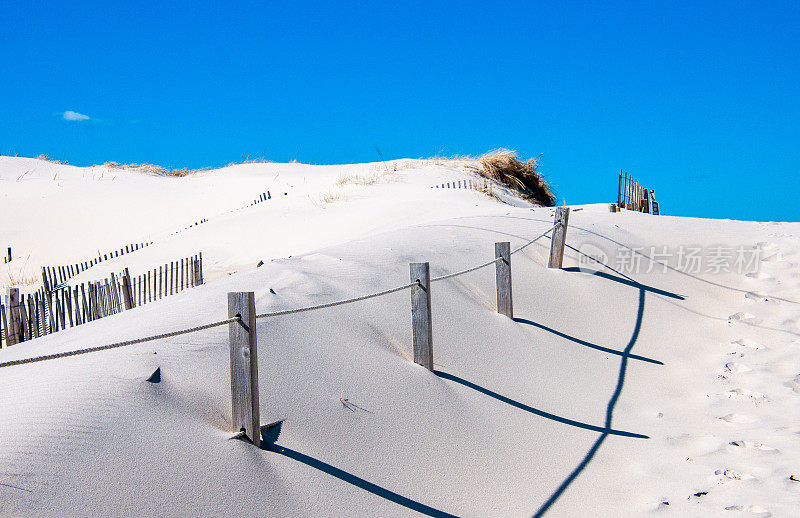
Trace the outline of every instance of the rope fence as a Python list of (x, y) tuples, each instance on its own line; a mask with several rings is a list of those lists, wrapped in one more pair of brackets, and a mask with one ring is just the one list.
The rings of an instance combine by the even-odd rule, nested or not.
[(255, 316), (256, 319), (273, 317), (286, 315), (337, 306), (365, 300), (382, 296), (407, 289), (420, 283), (416, 281), (411, 283), (382, 291), (371, 294), (329, 303), (275, 312), (263, 313)]
[(241, 319), (238, 317), (233, 317), (220, 321), (189, 328), (131, 340), (100, 346), (28, 358), (16, 360), (0, 363), (0, 368), (26, 364), (96, 352), (162, 339), (192, 333), (235, 322)]
[(99, 346), (16, 360), (0, 363), (0, 368), (15, 366), (102, 351), (192, 333), (228, 324), (229, 333), (232, 410), (232, 427), (235, 432), (243, 432), (255, 445), (259, 445), (260, 439), (256, 320), (305, 312), (358, 302), (410, 289), (412, 306), (411, 310), (413, 361), (433, 372), (433, 358), (430, 283), (460, 276), (496, 264), (497, 312), (513, 319), (511, 283), (511, 256), (527, 247), (552, 232), (548, 268), (561, 268), (562, 264), (569, 211), (567, 207), (557, 207), (554, 224), (545, 231), (512, 251), (509, 242), (495, 242), (495, 258), (479, 265), (455, 272), (431, 278), (429, 263), (410, 263), (410, 283), (374, 293), (327, 303), (293, 309), (256, 314), (254, 292), (238, 292), (228, 293), (228, 319), (180, 330)]
[[(22, 359), (0, 363), (0, 368), (9, 367), (101, 351), (192, 333), (242, 320), (240, 317), (232, 317), (221, 321), (176, 331), (100, 346)], [(366, 295), (333, 302), (281, 311), (256, 314), (253, 318), (258, 319), (282, 316), (338, 306), (362, 301), (405, 290), (414, 287), (422, 287), (421, 281), (417, 279), (410, 283), (374, 293)], [(452, 278), (484, 268), (503, 260), (502, 255), (476, 266), (452, 273), (429, 279), (429, 282), (435, 282)], [(510, 252), (512, 255), (534, 243), (561, 225), (561, 221), (556, 223), (542, 233)]]

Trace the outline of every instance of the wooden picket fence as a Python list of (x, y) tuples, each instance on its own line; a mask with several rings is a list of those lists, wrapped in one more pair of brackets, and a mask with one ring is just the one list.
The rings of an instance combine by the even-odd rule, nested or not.
[(105, 317), (179, 292), (203, 283), (202, 262), (202, 252), (193, 256), (174, 261), (132, 278), (127, 268), (120, 274), (111, 273), (110, 277), (99, 281), (91, 281), (70, 287), (63, 284), (53, 286), (50, 282), (56, 283), (60, 270), (43, 268), (44, 286), (32, 294), (20, 294), (18, 288), (9, 288), (5, 304), (0, 303), (0, 347), (13, 345)]
[(478, 190), (484, 192), (491, 192), (491, 184), (487, 181), (480, 182), (473, 180), (458, 180), (460, 181), (449, 182), (431, 186), (431, 188), (454, 189), (463, 189)]
[(152, 241), (146, 242), (131, 244), (119, 249), (103, 254), (98, 253), (98, 257), (88, 260), (73, 264), (60, 266), (47, 266), (43, 267), (43, 283), (46, 290), (51, 290), (65, 283), (78, 274), (99, 263), (133, 252), (151, 245)]
[(176, 294), (186, 289), (203, 284), (202, 253), (168, 263), (141, 274), (132, 279), (132, 296), (136, 305), (143, 305), (170, 295)]
[(266, 191), (266, 192), (261, 194), (257, 199), (253, 200), (254, 201), (248, 205), (251, 206), (261, 203), (262, 203), (272, 198), (271, 195), (270, 191)]
[[(618, 199), (616, 207), (657, 215), (661, 214), (659, 204), (654, 197), (654, 191), (641, 186), (638, 181), (627, 173), (621, 170), (619, 174), (618, 189)], [(611, 208), (615, 211), (619, 210)]]
[[(410, 289), (411, 301), (411, 346), (414, 362), (433, 372), (434, 366), (431, 284), (463, 275), (495, 265), (497, 312), (513, 319), (513, 309), (511, 259), (513, 255), (536, 242), (552, 232), (548, 268), (562, 268), (565, 250), (570, 208), (556, 206), (553, 226), (522, 245), (512, 250), (509, 242), (495, 242), (493, 259), (475, 266), (436, 277), (431, 277), (429, 263), (410, 263), (410, 283), (380, 291), (347, 299), (258, 314), (255, 309), (255, 292), (228, 292), (228, 318), (165, 333), (64, 352), (0, 362), (0, 368), (90, 353), (188, 334), (224, 325), (228, 325), (232, 412), (231, 431), (259, 446), (262, 428), (278, 425), (278, 421), (262, 427), (260, 420), (260, 406), (258, 385), (257, 328), (256, 321), (260, 319), (278, 317), (359, 302)], [(158, 270), (158, 293), (166, 295), (168, 283), (172, 293), (186, 288), (187, 272), (194, 272), (194, 280), (202, 283), (202, 258), (199, 253), (192, 262), (174, 262)], [(127, 268), (122, 277), (121, 289), (124, 309), (132, 308), (135, 292), (137, 301), (150, 301), (156, 284), (155, 275), (140, 275), (132, 284)], [(11, 329), (17, 329), (21, 312), (16, 293), (9, 290)], [(105, 282), (105, 293), (110, 308), (119, 308), (119, 296)], [(61, 323), (65, 322), (62, 306), (51, 313), (61, 314)], [(81, 290), (82, 306), (87, 307), (86, 300)], [(142, 286), (148, 286), (152, 292), (142, 291)], [(99, 300), (93, 299), (92, 305), (97, 304), (99, 314)], [(78, 300), (78, 291), (76, 286), (74, 299)], [(38, 309), (34, 314), (38, 320), (40, 316)]]

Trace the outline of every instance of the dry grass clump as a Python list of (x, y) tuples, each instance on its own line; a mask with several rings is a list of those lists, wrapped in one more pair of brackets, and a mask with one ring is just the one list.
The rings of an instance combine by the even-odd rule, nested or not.
[(176, 169), (170, 169), (164, 168), (158, 165), (145, 163), (141, 164), (121, 164), (111, 161), (109, 161), (102, 164), (103, 167), (128, 170), (165, 176), (183, 177), (198, 172), (209, 170), (211, 168), (190, 169), (186, 168)]
[(497, 149), (482, 155), (478, 160), (483, 168), (478, 172), (488, 178), (493, 179), (516, 191), (526, 199), (545, 206), (553, 206), (555, 202), (555, 196), (549, 185), (537, 171), (539, 158), (532, 158), (522, 162), (516, 151), (505, 149)]
[(355, 175), (342, 175), (337, 181), (336, 185), (342, 187), (349, 184), (366, 186), (375, 184), (381, 179), (382, 175), (378, 174), (364, 175), (357, 174)]
[(345, 174), (341, 175), (337, 182), (337, 186), (343, 187), (349, 184), (354, 185), (369, 186), (384, 181), (389, 182), (395, 179), (397, 171), (411, 166), (412, 161), (398, 161), (384, 162), (373, 164), (371, 168), (372, 173), (366, 174)]
[[(57, 164), (68, 165), (68, 162), (65, 160), (59, 160), (52, 158), (48, 155), (44, 154), (39, 155), (35, 157), (37, 159), (46, 161)], [(18, 153), (17, 155), (14, 156), (18, 156)]]
[(346, 194), (341, 192), (330, 192), (320, 195), (320, 201), (325, 204), (346, 200), (347, 198)]
[(244, 164), (265, 163), (274, 163), (270, 160), (268, 160), (262, 156), (263, 157), (252, 157), (248, 155), (242, 160), (238, 162), (231, 162), (224, 167), (230, 167), (236, 165)]

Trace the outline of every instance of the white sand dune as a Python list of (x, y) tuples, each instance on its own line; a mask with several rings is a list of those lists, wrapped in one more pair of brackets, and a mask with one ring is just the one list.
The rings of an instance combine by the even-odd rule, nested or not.
[[(283, 421), (266, 432), (264, 448), (231, 438), (228, 333), (224, 327), (107, 351), (0, 369), (0, 516), (531, 516), (541, 512), (549, 516), (793, 516), (800, 502), (800, 296), (800, 224), (744, 222), (608, 212), (603, 204), (572, 208), (564, 270), (545, 269), (550, 242), (544, 239), (512, 257), (515, 321), (496, 314), (493, 266), (432, 285), (435, 374), (411, 362), (410, 296), (405, 291), (349, 305), (258, 321), (261, 422)], [(141, 307), (0, 351), (0, 362), (94, 346), (224, 319), (228, 291), (254, 291), (258, 311), (278, 310), (357, 296), (409, 282), (408, 262), (429, 261), (434, 276), (491, 260), (496, 240), (519, 245), (550, 227), (554, 209), (533, 207), (497, 189), (506, 204), (473, 190), (430, 188), (436, 184), (476, 178), (465, 163), (409, 161), (356, 165), (244, 164), (182, 178), (162, 177), (118, 169), (70, 167), (31, 159), (0, 157), (0, 247), (12, 245), (16, 259), (0, 268), (0, 283), (33, 290), (42, 264), (71, 264), (129, 243), (152, 239), (153, 246), (92, 267), (74, 280), (94, 280), (127, 266), (135, 274), (198, 251), (204, 254), (207, 284)], [(756, 272), (679, 268), (670, 252), (686, 247), (761, 250)], [(605, 253), (605, 265), (586, 264), (584, 249)], [(242, 208), (267, 189), (273, 196), (268, 202)], [(157, 367), (162, 371), (159, 384), (146, 381)], [(201, 217), (209, 222), (182, 230)]]

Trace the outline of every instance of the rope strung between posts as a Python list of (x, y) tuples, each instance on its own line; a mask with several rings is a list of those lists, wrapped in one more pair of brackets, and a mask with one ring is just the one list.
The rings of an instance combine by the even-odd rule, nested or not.
[(35, 357), (16, 360), (0, 363), (0, 368), (44, 361), (111, 349), (161, 339), (167, 338), (195, 332), (239, 321), (240, 317), (237, 316), (220, 321), (195, 327), (182, 330), (165, 333), (157, 335), (120, 342), (112, 344), (65, 352)]
[[(239, 321), (239, 316), (216, 322), (182, 330), (106, 345), (23, 359), (0, 363), (0, 368), (32, 363), (101, 351), (191, 333)], [(411, 283), (371, 294), (329, 303), (281, 311), (256, 314), (255, 319), (281, 316), (337, 306), (367, 300), (407, 289), (422, 283), (418, 280)], [(503, 258), (498, 257), (479, 265), (457, 272), (433, 278), (429, 282), (434, 282), (451, 278), (480, 269), (495, 263)], [(560, 221), (538, 236), (509, 253), (513, 254), (536, 242), (561, 224)]]
[(540, 235), (521, 246), (517, 248), (510, 252), (510, 256), (518, 252), (537, 241), (539, 239), (543, 237), (550, 232), (559, 226), (563, 224), (559, 221)]
[(339, 301), (289, 310), (257, 314), (255, 319), (273, 317), (297, 313), (336, 306), (356, 302), (373, 298), (404, 290), (416, 285), (420, 284), (419, 280), (411, 283), (379, 292), (367, 295)]
[[(280, 316), (343, 305), (373, 298), (404, 290), (416, 285), (420, 285), (419, 280), (411, 283), (372, 294), (357, 297), (334, 302), (281, 311), (264, 313), (256, 315), (256, 319)], [(433, 282), (446, 279), (474, 271), (492, 264), (501, 259), (499, 257), (482, 264), (465, 270), (435, 278), (432, 278), (430, 282)], [(558, 226), (561, 223), (557, 223), (535, 238), (511, 252), (513, 254), (523, 249), (544, 236)]]
[[(429, 282), (434, 282), (451, 278), (477, 270), (493, 264), (502, 259), (502, 257), (498, 257), (480, 265), (456, 272), (433, 278)], [(513, 254), (521, 250), (535, 242), (560, 225), (560, 222), (551, 227), (546, 231), (535, 238), (529, 241), (511, 252)]]

